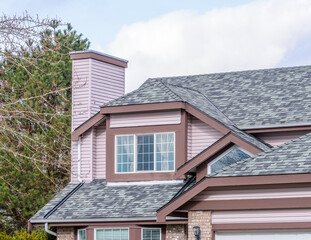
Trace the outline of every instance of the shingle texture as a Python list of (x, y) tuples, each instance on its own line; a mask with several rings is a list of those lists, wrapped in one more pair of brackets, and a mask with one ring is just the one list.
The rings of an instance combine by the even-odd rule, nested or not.
[[(107, 186), (106, 180), (93, 180), (92, 182), (86, 183), (73, 195), (50, 216), (46, 221), (55, 220), (63, 221), (64, 220), (93, 219), (129, 218), (150, 217), (156, 217), (156, 210), (169, 201), (182, 187), (184, 183), (151, 184), (149, 185), (133, 185)], [(73, 189), (77, 184), (69, 184), (66, 188), (59, 193), (46, 205), (30, 219), (32, 223), (42, 220), (45, 214), (47, 213)]]
[(253, 136), (248, 134), (243, 131), (239, 130), (230, 119), (219, 110), (218, 107), (213, 104), (206, 95), (202, 94), (199, 90), (167, 83), (159, 79), (148, 79), (139, 89), (119, 98), (108, 103), (103, 106), (112, 106), (127, 105), (138, 104), (153, 103), (166, 102), (179, 101), (186, 102), (205, 114), (226, 126), (237, 136), (246, 141), (258, 147), (264, 151), (271, 149), (268, 145), (259, 140)]
[(151, 79), (147, 80), (139, 89), (131, 93), (116, 100), (112, 101), (103, 106), (113, 106), (162, 102), (175, 101), (184, 101), (197, 107), (202, 111), (217, 119), (221, 118), (221, 121), (231, 121), (239, 127), (252, 127), (304, 123), (311, 122), (311, 111), (305, 111), (311, 107), (311, 66), (302, 66), (296, 67), (269, 69), (235, 72), (200, 75)]
[(284, 174), (292, 174), (307, 173), (311, 173), (311, 133), (298, 138), (274, 148), (270, 151), (261, 153), (253, 157), (229, 166), (209, 176), (210, 177), (217, 177), (240, 176), (265, 175)]

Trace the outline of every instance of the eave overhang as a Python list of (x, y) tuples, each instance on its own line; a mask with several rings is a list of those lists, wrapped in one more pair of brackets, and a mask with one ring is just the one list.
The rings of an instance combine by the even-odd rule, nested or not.
[(82, 124), (72, 132), (71, 137), (72, 141), (77, 141), (81, 135), (94, 126), (96, 126), (106, 120), (106, 116), (104, 115), (99, 112), (94, 115), (94, 116), (90, 118)]
[[(206, 189), (210, 188), (229, 187), (257, 186), (265, 186), (293, 184), (310, 184), (311, 180), (311, 176), (310, 172), (305, 174), (295, 174), (273, 175), (249, 176), (227, 177), (206, 177), (201, 180), (192, 187), (178, 197), (174, 199), (165, 205), (157, 211), (157, 222), (166, 222), (166, 217), (182, 206), (194, 197)], [(291, 200), (290, 201), (279, 204), (283, 204), (282, 208), (288, 208), (294, 206)], [(311, 207), (310, 199), (308, 197), (307, 201), (303, 201)], [(299, 202), (297, 203), (299, 206), (306, 207), (306, 206)], [(226, 210), (225, 208), (222, 210)]]

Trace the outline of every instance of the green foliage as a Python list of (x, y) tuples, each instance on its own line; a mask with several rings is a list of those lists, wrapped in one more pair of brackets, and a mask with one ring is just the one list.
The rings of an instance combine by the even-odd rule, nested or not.
[(53, 236), (52, 237), (52, 238), (46, 233), (42, 231), (33, 231), (30, 233), (25, 230), (21, 230), (23, 231), (17, 231), (12, 235), (7, 235), (6, 233), (2, 232), (0, 232), (0, 239), (3, 240), (53, 240), (57, 238)]
[[(55, 25), (40, 32), (40, 42), (34, 43), (29, 40), (28, 48), (21, 47), (20, 51), (7, 51), (3, 53), (4, 57), (0, 63), (0, 230), (11, 234), (17, 229), (21, 229), (26, 227), (28, 219), (32, 216), (50, 200), (57, 191), (61, 189), (68, 183), (70, 175), (70, 143), (71, 121), (71, 61), (68, 52), (88, 49), (89, 41), (75, 32), (69, 24), (64, 30)], [(28, 237), (27, 233), (19, 233), (24, 234), (25, 238), (12, 238), (16, 239), (43, 239), (39, 233), (35, 238)]]

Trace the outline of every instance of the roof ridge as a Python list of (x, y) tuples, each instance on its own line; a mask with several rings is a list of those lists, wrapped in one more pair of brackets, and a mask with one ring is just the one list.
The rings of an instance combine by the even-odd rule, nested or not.
[(297, 138), (291, 140), (287, 142), (270, 149), (270, 151), (264, 151), (258, 154), (246, 159), (229, 165), (224, 168), (217, 171), (213, 173), (208, 175), (208, 177), (212, 177), (222, 172), (224, 172), (229, 169), (232, 168), (237, 165), (240, 165), (246, 162), (250, 162), (251, 161), (259, 156), (260, 156), (276, 151), (281, 148), (294, 142), (296, 142), (303, 139), (304, 138), (308, 135), (311, 135), (311, 133), (307, 133), (309, 134), (306, 134)]
[(161, 80), (159, 80), (160, 83), (173, 94), (177, 97), (182, 101), (184, 102), (183, 98), (176, 93)]
[[(209, 98), (204, 94), (200, 91), (199, 90), (188, 87), (181, 86), (169, 83), (166, 83), (166, 84), (181, 88), (187, 89), (190, 90), (197, 92), (205, 98), (209, 104), (210, 105), (215, 109), (217, 113), (222, 115), (231, 125), (236, 126), (236, 124), (226, 116), (227, 115), (223, 113)], [(162, 80), (160, 80), (163, 84), (164, 84)]]
[(311, 67), (311, 65), (306, 65), (300, 66), (302, 65), (297, 65), (295, 66), (287, 66), (271, 68), (250, 69), (246, 70), (238, 70), (219, 72), (214, 72), (205, 74), (201, 74), (183, 75), (178, 75), (167, 77), (160, 77), (150, 78), (148, 79), (156, 80), (163, 79), (161, 80), (176, 78), (185, 77), (204, 76), (210, 76), (222, 74), (229, 74), (227, 73), (234, 74), (252, 72), (264, 71), (271, 70), (280, 70), (291, 69), (307, 67)]

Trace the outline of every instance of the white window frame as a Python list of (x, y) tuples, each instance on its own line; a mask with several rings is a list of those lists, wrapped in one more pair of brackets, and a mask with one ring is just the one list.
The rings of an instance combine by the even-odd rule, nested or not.
[(80, 231), (84, 231), (85, 233), (85, 237), (86, 235), (86, 229), (78, 229), (78, 231), (76, 232), (78, 232), (77, 236), (77, 240), (81, 240), (79, 234)]
[(255, 155), (251, 153), (246, 150), (235, 145), (233, 146), (228, 149), (223, 153), (213, 160), (207, 164), (207, 174), (211, 174), (211, 165), (216, 162), (231, 151), (235, 148), (237, 148), (247, 154), (251, 157), (252, 157)]
[[(175, 132), (157, 132), (155, 133), (145, 133), (129, 134), (125, 134), (115, 135), (114, 154), (114, 160), (115, 170), (115, 174), (125, 174), (140, 173), (165, 172), (173, 172), (175, 171), (176, 151), (176, 141)], [(156, 170), (156, 135), (159, 134), (173, 134), (174, 142), (174, 154), (173, 169), (171, 170), (164, 170), (166, 171), (160, 170)], [(118, 172), (117, 169), (117, 157), (116, 159), (117, 153), (117, 137), (119, 137), (120, 136), (134, 136), (134, 171), (130, 172)], [(143, 135), (154, 135), (154, 170), (150, 170), (140, 171), (137, 170), (137, 136), (141, 136)]]
[(143, 230), (145, 229), (156, 230), (160, 230), (160, 240), (162, 240), (162, 229), (160, 228), (142, 228), (141, 231), (141, 240), (143, 240)]
[(111, 228), (95, 228), (94, 231), (94, 240), (98, 240), (96, 238), (96, 234), (97, 230), (109, 230), (118, 229), (122, 230), (123, 229), (127, 229), (128, 231), (128, 240), (130, 240), (129, 235), (130, 235), (130, 231), (129, 228), (126, 228), (122, 227), (124, 228), (120, 227), (122, 228), (116, 227), (111, 227), (113, 228), (109, 227)]

